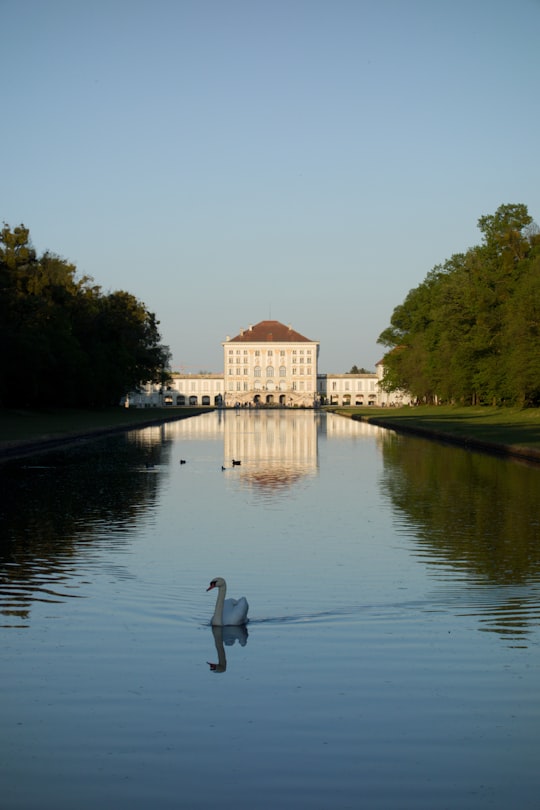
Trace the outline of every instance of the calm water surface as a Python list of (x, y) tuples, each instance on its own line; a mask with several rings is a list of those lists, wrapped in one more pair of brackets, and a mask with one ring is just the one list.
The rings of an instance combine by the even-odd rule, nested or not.
[[(66, 810), (234, 807), (243, 810), (333, 809), (538, 808), (540, 781), (540, 567), (539, 468), (397, 434), (334, 416), (307, 412), (213, 413), (1, 466), (0, 630), (2, 661), (0, 764), (1, 806), (6, 810)], [(246, 595), (251, 606), (248, 628), (213, 631), (209, 624), (216, 596), (205, 589), (214, 576), (226, 577), (230, 596)]]

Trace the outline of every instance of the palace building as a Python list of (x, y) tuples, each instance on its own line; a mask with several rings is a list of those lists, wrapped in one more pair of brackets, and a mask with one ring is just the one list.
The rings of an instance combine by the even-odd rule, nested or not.
[(216, 407), (250, 407), (271, 406), (312, 408), (324, 404), (351, 405), (392, 405), (408, 403), (409, 399), (405, 394), (386, 394), (378, 385), (383, 375), (383, 367), (380, 362), (375, 373), (353, 374), (322, 374), (318, 372), (319, 343), (304, 336), (289, 326), (274, 320), (266, 320), (242, 330), (234, 337), (227, 336), (223, 344), (223, 374), (174, 374), (164, 391), (159, 385), (147, 384), (128, 396), (126, 404), (133, 407), (157, 407), (163, 405), (206, 405)]
[(224, 371), (225, 405), (272, 405), (313, 407), (317, 397), (317, 370), (319, 343), (305, 337), (290, 326), (286, 326), (275, 320), (266, 320), (242, 330), (232, 339), (228, 337), (222, 344), (224, 351)]

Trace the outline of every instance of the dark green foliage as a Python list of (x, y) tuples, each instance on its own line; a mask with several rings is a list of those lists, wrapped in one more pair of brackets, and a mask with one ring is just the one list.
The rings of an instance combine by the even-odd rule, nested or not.
[(105, 294), (86, 277), (77, 280), (75, 266), (48, 252), (39, 258), (30, 245), (29, 230), (22, 225), (12, 231), (5, 225), (0, 234), (0, 343), (2, 350), (0, 385), (0, 407), (49, 407), (53, 406), (100, 407), (118, 403), (122, 395), (144, 381), (161, 381), (169, 365), (169, 351), (160, 342), (157, 319), (138, 300), (128, 293), (119, 291)]
[(386, 390), (407, 389), (420, 400), (428, 403), (444, 401), (466, 404), (505, 404), (540, 405), (540, 237), (525, 205), (502, 205), (494, 215), (480, 217), (478, 224), (483, 236), (482, 244), (456, 255), (431, 271), (422, 284), (410, 291), (403, 303), (394, 309), (390, 327), (383, 331), (378, 342), (391, 348), (384, 358), (385, 374), (383, 384)]
[(359, 368), (356, 364), (351, 367), (350, 371), (344, 373), (353, 374), (368, 374), (373, 373), (363, 367)]

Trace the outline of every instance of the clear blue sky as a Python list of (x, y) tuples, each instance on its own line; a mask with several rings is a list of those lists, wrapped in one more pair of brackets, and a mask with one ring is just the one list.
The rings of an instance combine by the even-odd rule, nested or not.
[(540, 0), (106, 0), (5, 0), (1, 1), (2, 167), (0, 186), (0, 221), (29, 226), (36, 250), (60, 253), (107, 291), (125, 289), (141, 300), (160, 319), (163, 342), (170, 346), (175, 370), (222, 370), (222, 340), (250, 324), (272, 317), (321, 342), (320, 371), (343, 372), (355, 364), (372, 368), (385, 351), (375, 341), (388, 324), (393, 310), (435, 265), (481, 241), (476, 221), (505, 203), (525, 203), (535, 220), (540, 222)]

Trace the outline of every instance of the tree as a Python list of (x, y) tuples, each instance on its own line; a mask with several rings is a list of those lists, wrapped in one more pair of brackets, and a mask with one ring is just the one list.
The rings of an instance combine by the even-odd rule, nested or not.
[(2, 374), (0, 378), (0, 405), (55, 405), (98, 406), (116, 404), (124, 393), (145, 381), (161, 381), (168, 375), (170, 356), (167, 346), (161, 345), (157, 318), (130, 293), (119, 291), (106, 295), (87, 277), (77, 278), (76, 267), (50, 252), (38, 258), (30, 242), (29, 230), (22, 225), (12, 231), (5, 224), (0, 237), (0, 338), (3, 349)]
[(349, 372), (345, 373), (352, 374), (369, 374), (373, 372), (371, 372), (363, 367), (359, 368), (355, 365), (353, 365)]
[[(424, 401), (441, 400), (473, 403), (532, 402), (537, 396), (538, 364), (535, 362), (537, 313), (536, 308), (539, 269), (540, 238), (538, 230), (524, 205), (502, 205), (493, 215), (480, 217), (478, 224), (483, 236), (482, 243), (434, 268), (420, 285), (409, 292), (404, 302), (394, 309), (390, 326), (381, 333), (378, 341), (391, 349), (384, 358), (385, 374), (382, 385), (389, 391), (403, 387)], [(520, 311), (530, 313), (526, 321), (519, 315)]]
[(36, 258), (35, 251), (30, 243), (29, 230), (22, 224), (11, 231), (8, 225), (5, 222), (3, 228), (0, 234), (0, 268), (3, 268), (2, 275), (7, 271), (17, 271), (20, 267), (25, 267), (35, 262)]
[(505, 359), (505, 383), (504, 396), (509, 401), (513, 401), (522, 406), (540, 406), (540, 255), (536, 255), (531, 262), (529, 272), (523, 276), (509, 305), (506, 309), (503, 336), (505, 344), (508, 348)]
[(484, 245), (498, 254), (504, 256), (511, 261), (518, 261), (525, 257), (528, 246), (528, 241), (526, 233), (526, 229), (532, 225), (533, 220), (524, 204), (512, 204), (508, 205), (501, 205), (494, 214), (480, 217), (478, 221), (478, 226), (484, 237)]

